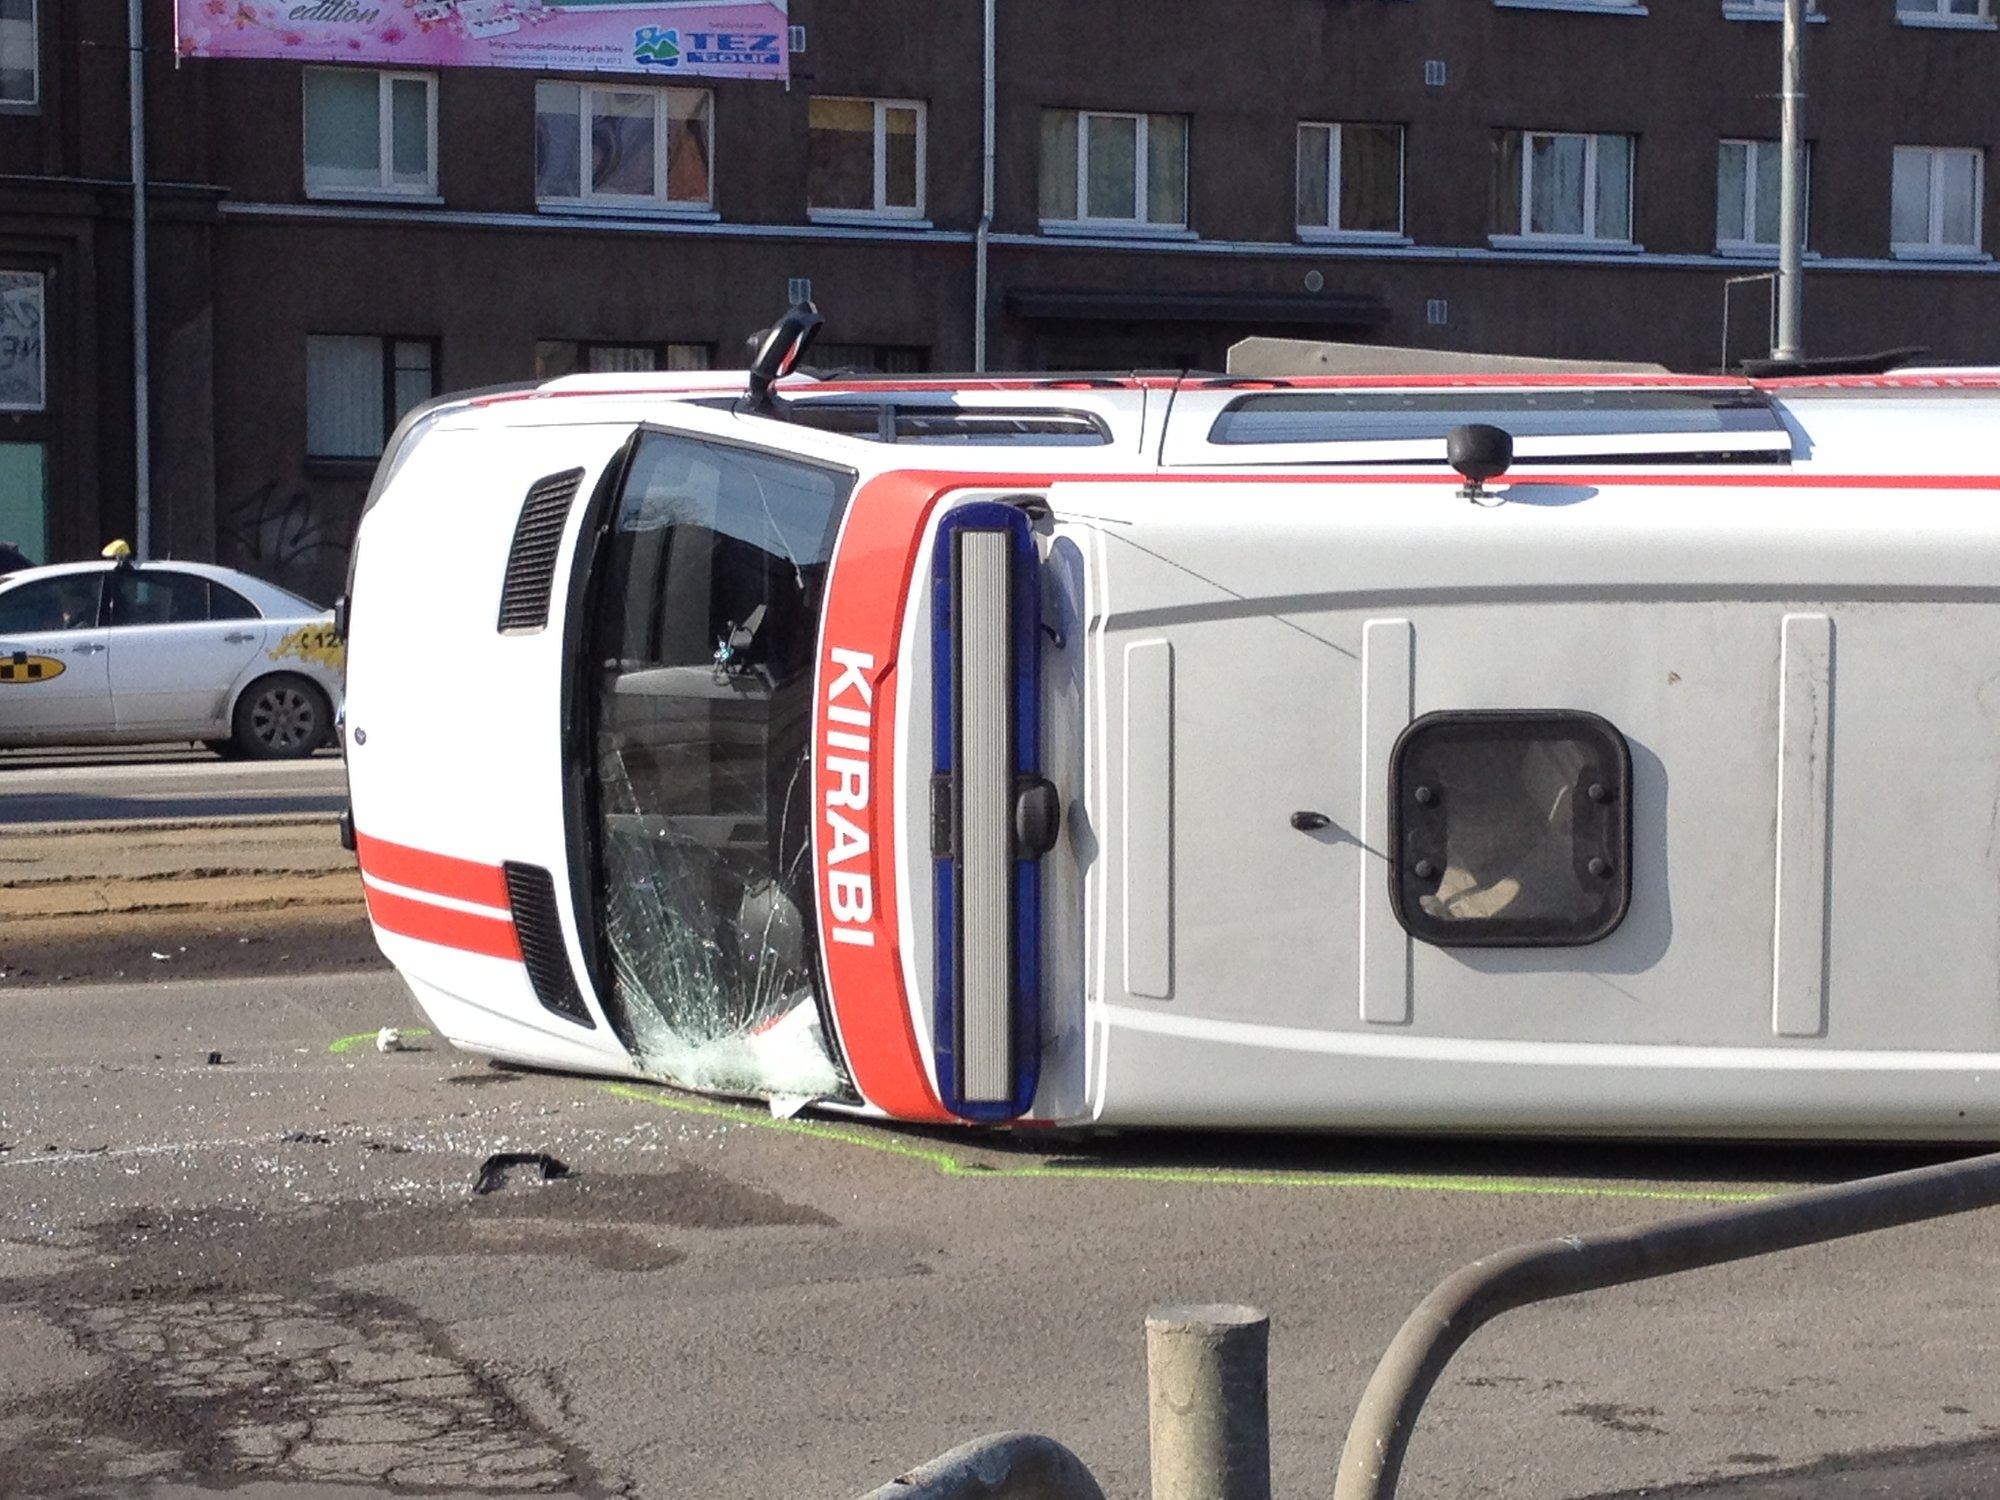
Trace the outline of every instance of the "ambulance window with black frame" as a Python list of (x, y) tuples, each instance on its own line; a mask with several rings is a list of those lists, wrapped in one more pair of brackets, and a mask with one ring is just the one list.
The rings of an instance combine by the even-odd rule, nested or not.
[(1414, 721), (1397, 741), (1391, 764), (1389, 845), (1392, 905), (1410, 935), (1438, 946), (1577, 946), (1601, 941), (1619, 926), (1629, 905), (1631, 888), (1631, 765), (1629, 748), (1619, 730), (1598, 715), (1566, 710), (1433, 712)]

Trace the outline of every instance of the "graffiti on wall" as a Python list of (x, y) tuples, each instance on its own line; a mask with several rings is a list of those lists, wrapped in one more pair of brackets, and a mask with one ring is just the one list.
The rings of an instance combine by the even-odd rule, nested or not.
[(312, 599), (331, 600), (341, 589), (359, 499), (323, 493), (299, 479), (271, 479), (255, 487), (218, 517), (218, 549), (221, 561)]

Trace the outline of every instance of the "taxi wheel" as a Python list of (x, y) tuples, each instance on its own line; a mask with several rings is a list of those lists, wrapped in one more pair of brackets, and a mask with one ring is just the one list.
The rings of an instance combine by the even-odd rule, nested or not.
[(232, 745), (237, 752), (251, 759), (304, 758), (329, 739), (332, 713), (324, 693), (313, 683), (295, 674), (275, 674), (252, 683), (240, 696), (234, 715)]

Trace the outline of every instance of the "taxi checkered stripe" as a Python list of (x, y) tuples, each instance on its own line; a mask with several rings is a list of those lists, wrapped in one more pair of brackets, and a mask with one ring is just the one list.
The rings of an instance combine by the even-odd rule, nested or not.
[(10, 657), (0, 660), (0, 682), (34, 681), (44, 678), (49, 663), (43, 659), (31, 659), (25, 651), (15, 651)]

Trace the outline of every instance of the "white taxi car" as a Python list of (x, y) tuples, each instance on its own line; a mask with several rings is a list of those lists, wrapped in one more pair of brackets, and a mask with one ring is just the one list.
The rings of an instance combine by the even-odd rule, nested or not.
[(191, 562), (137, 564), (121, 559), (30, 568), (0, 577), (0, 748), (50, 744), (199, 740), (222, 752), (266, 759), (301, 757), (330, 741), (342, 692), (342, 649), (329, 611), (239, 571)]

